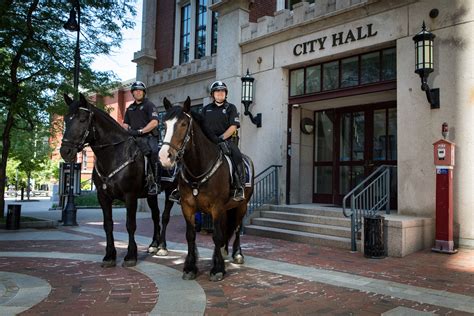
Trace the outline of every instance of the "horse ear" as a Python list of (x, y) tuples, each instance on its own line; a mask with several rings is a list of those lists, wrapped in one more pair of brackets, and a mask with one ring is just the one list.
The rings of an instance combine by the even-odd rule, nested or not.
[(190, 107), (191, 101), (189, 96), (188, 96), (184, 103), (183, 110), (185, 113), (189, 113), (190, 111)]
[(65, 92), (64, 95), (63, 93), (64, 99), (67, 105), (69, 106), (73, 101)]
[(172, 106), (171, 102), (165, 97), (164, 98), (163, 102), (165, 109), (165, 110), (169, 110)]
[(90, 105), (85, 96), (81, 93), (79, 94), (80, 100), (81, 107), (82, 106), (88, 108), (90, 108)]

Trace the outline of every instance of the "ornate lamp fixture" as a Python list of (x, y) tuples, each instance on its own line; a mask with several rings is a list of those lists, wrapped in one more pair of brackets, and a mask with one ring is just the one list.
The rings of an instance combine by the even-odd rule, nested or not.
[(255, 118), (249, 110), (249, 106), (253, 103), (254, 78), (250, 74), (247, 68), (247, 74), (241, 78), (242, 84), (242, 92), (241, 101), (243, 104), (245, 109), (244, 114), (248, 116), (253, 124), (255, 124), (258, 128), (262, 126), (262, 114), (258, 113)]
[(422, 84), (421, 89), (426, 92), (427, 99), (430, 104), (432, 109), (436, 109), (440, 107), (439, 96), (439, 88), (434, 89), (430, 89), (427, 81), (430, 73), (434, 71), (433, 52), (433, 43), (435, 35), (430, 32), (426, 30), (425, 22), (423, 22), (421, 31), (412, 38), (415, 44), (415, 73), (419, 74)]

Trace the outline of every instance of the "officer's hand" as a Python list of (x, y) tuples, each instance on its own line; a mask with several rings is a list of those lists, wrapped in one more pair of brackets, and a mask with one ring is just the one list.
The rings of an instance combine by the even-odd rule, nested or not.
[(129, 135), (134, 136), (135, 136), (135, 137), (140, 135), (140, 132), (137, 130), (130, 128), (128, 128), (127, 131)]
[(226, 142), (224, 141), (222, 141), (218, 143), (218, 146), (222, 152), (226, 155), (230, 155), (230, 150)]

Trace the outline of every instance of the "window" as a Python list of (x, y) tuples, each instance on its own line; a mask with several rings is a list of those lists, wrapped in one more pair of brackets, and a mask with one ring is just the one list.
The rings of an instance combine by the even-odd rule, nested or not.
[(190, 21), (191, 23), (190, 15), (190, 11), (191, 7), (189, 3), (181, 8), (181, 24), (180, 47), (180, 55), (179, 60), (180, 64), (188, 62), (190, 57), (189, 55), (190, 41)]
[(308, 67), (306, 70), (306, 93), (310, 93), (319, 92), (321, 91), (321, 65), (317, 65), (317, 66)]
[(300, 95), (304, 94), (304, 69), (299, 69), (297, 70), (291, 71), (290, 76), (290, 95)]
[[(286, 8), (292, 10), (293, 10), (293, 6), (298, 3), (302, 2), (304, 0), (286, 0)], [(314, 0), (305, 0), (306, 2), (313, 3), (316, 1)]]
[(85, 150), (83, 151), (82, 152), (82, 168), (83, 170), (87, 170), (88, 164), (88, 158), (87, 151)]
[(371, 84), (371, 85), (396, 80), (396, 48), (389, 48), (342, 59), (291, 70), (290, 73), (290, 97), (295, 97), (310, 94), (320, 94), (331, 91), (351, 88)]
[(215, 54), (217, 51), (217, 37), (218, 19), (218, 14), (217, 12), (213, 12), (212, 15), (212, 33), (211, 44), (212, 42), (211, 50), (211, 54)]
[(196, 21), (195, 44), (195, 60), (205, 56), (206, 48), (206, 37), (207, 15), (207, 0), (196, 0), (197, 7), (196, 12)]
[(217, 49), (217, 42), (218, 14), (208, 9), (208, 6), (213, 2), (209, 0), (182, 0), (176, 2), (176, 8), (175, 29), (176, 31), (174, 43), (174, 65), (184, 64), (196, 59), (201, 59), (216, 53)]

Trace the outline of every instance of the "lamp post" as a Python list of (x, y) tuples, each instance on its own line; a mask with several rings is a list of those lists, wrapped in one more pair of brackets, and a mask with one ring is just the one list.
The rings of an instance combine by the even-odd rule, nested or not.
[[(75, 50), (74, 59), (74, 82), (75, 98), (78, 98), (79, 77), (80, 69), (80, 44), (79, 40), (80, 32), (80, 7), (79, 0), (72, 0), (73, 7), (70, 12), (69, 20), (62, 26), (67, 30), (73, 32), (77, 32), (76, 46)], [(74, 199), (74, 172), (75, 162), (71, 162), (69, 165), (69, 187), (68, 194), (67, 203), (63, 211), (62, 218), (63, 226), (77, 226), (77, 219), (76, 221), (77, 210)], [(76, 18), (76, 13), (77, 15), (77, 21)]]
[(262, 114), (258, 113), (255, 118), (249, 110), (249, 105), (253, 103), (254, 78), (250, 74), (247, 68), (247, 74), (241, 78), (242, 84), (242, 92), (241, 101), (243, 104), (245, 109), (244, 114), (248, 116), (253, 124), (255, 124), (258, 128), (262, 126)]
[(440, 108), (439, 95), (439, 88), (431, 90), (427, 82), (429, 74), (434, 71), (433, 50), (433, 44), (435, 35), (430, 32), (426, 30), (425, 22), (423, 20), (422, 30), (412, 38), (415, 44), (415, 72), (420, 76), (422, 84), (421, 89), (426, 92), (427, 99), (430, 104), (432, 109)]

